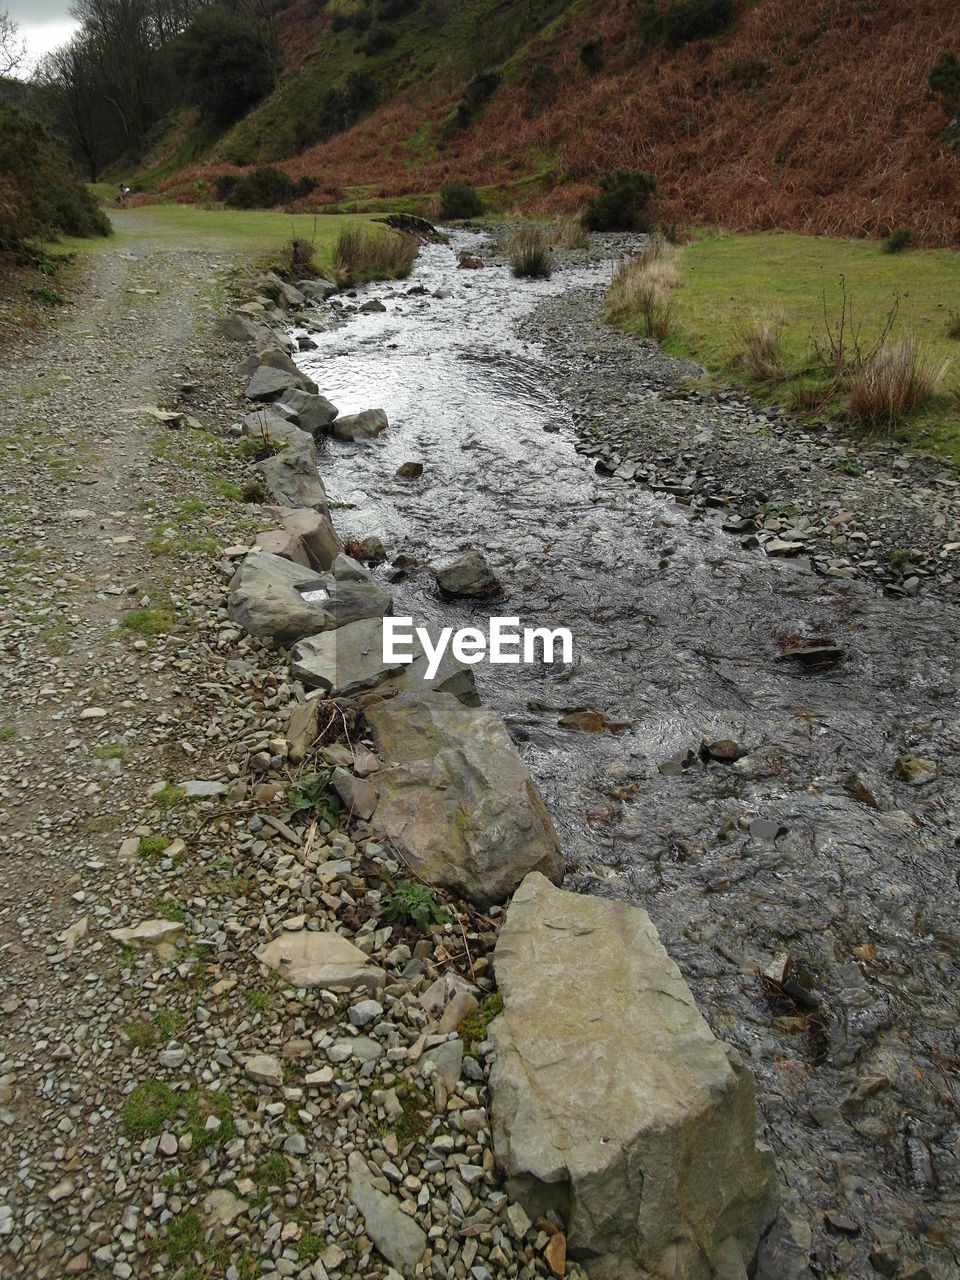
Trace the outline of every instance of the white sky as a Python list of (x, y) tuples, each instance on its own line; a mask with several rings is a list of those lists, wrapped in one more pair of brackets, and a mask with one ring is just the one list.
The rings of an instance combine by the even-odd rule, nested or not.
[(20, 71), (21, 78), (28, 76), (37, 62), (42, 56), (68, 41), (77, 29), (80, 24), (68, 17), (47, 21), (29, 23), (18, 20), (20, 36), (27, 46), (27, 55), (26, 64)]

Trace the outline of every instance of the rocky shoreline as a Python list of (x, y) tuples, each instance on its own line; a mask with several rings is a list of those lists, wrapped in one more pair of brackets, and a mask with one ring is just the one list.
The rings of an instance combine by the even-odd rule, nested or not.
[[(260, 280), (260, 294), (227, 322), (227, 332), (250, 340), (258, 354), (245, 363), (247, 400), (268, 406), (246, 414), (241, 432), (273, 453), (253, 466), (283, 526), (281, 555), (257, 548), (243, 556), (231, 579), (228, 612), (250, 634), (291, 644), (294, 675), (323, 694), (345, 687), (348, 668), (358, 701), (307, 699), (292, 708), (281, 758), (263, 752), (259, 767), (269, 772), (286, 758), (315, 759), (319, 726), (354, 716), (369, 735), (338, 762), (331, 783), (358, 823), (352, 838), (395, 877), (398, 857), (417, 880), (458, 895), (486, 913), (517, 896), (493, 937), (492, 972), (511, 974), (487, 1038), (479, 1046), (479, 1084), (490, 1087), (489, 1118), (476, 1131), (485, 1153), (475, 1178), (503, 1171), (516, 1198), (503, 1211), (547, 1234), (538, 1260), (552, 1275), (577, 1274), (576, 1258), (595, 1276), (744, 1276), (775, 1214), (776, 1196), (770, 1156), (756, 1152), (753, 1086), (737, 1055), (714, 1041), (678, 971), (662, 949), (645, 911), (605, 902), (584, 900), (549, 887), (563, 879), (563, 862), (551, 822), (499, 717), (479, 707), (470, 670), (452, 661), (436, 689), (426, 685), (419, 667), (398, 674), (384, 668), (376, 628), (391, 603), (359, 563), (339, 550), (318, 473), (315, 443), (301, 425), (313, 420), (317, 437), (359, 440), (388, 428), (383, 411), (366, 411), (343, 423), (329, 402), (245, 316), (281, 323), (288, 306), (298, 312), (314, 289), (304, 286), (296, 297), (269, 277)], [(407, 1211), (415, 1219), (393, 1238), (373, 1235), (381, 1252), (406, 1275), (422, 1274), (432, 1202), (403, 1196), (409, 1177), (420, 1183), (421, 1159), (415, 1149), (391, 1153), (401, 1190), (398, 1204), (387, 1179), (363, 1184), (386, 1165), (376, 1142), (368, 1164), (351, 1156), (353, 1199), (365, 1217)], [(443, 988), (450, 1001), (442, 1015), (451, 1037), (477, 1012), (483, 991), (464, 976)], [(485, 566), (468, 574), (437, 573), (443, 592), (471, 594)], [(419, 995), (422, 975), (405, 967), (391, 985), (397, 1002)], [(486, 1255), (470, 1249), (469, 1273), (482, 1280)], [(292, 931), (279, 939), (278, 957), (302, 945)], [(434, 1253), (430, 1275), (460, 1275)], [(321, 930), (304, 934), (312, 953), (331, 937)], [(637, 956), (629, 983), (620, 978), (624, 954)], [(547, 959), (547, 945), (567, 937), (553, 962)], [(489, 1260), (514, 1275), (501, 1251)], [(435, 982), (421, 999), (440, 1001)], [(728, 1174), (716, 1177), (717, 1162), (729, 1161)], [(518, 967), (515, 956), (524, 945), (529, 953)], [(379, 1003), (371, 1018), (388, 1017)], [(457, 1088), (456, 1070), (445, 1087)]]

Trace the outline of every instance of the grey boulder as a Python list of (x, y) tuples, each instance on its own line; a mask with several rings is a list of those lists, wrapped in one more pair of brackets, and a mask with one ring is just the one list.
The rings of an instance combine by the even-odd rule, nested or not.
[(283, 450), (259, 463), (256, 468), (269, 497), (277, 504), (294, 508), (312, 508), (324, 514), (328, 513), (326, 493), (318, 472), (316, 451), (312, 438), (294, 428), (300, 438), (291, 438)]
[(289, 644), (306, 635), (335, 628), (365, 617), (381, 617), (391, 606), (390, 597), (371, 581), (338, 581), (333, 574), (313, 572), (292, 561), (266, 551), (254, 550), (247, 554), (231, 581), (228, 602), (228, 615), (250, 634), (273, 638), (282, 644)]
[(565, 867), (551, 820), (500, 717), (487, 709), (466, 707), (451, 694), (417, 692), (365, 706), (365, 714), (380, 758), (387, 762), (377, 773), (378, 805), (374, 822), (402, 852), (418, 877), (459, 894), (483, 908), (506, 899), (532, 869), (540, 871), (559, 883)]
[(474, 550), (470, 550), (435, 573), (435, 577), (442, 595), (449, 598), (487, 598), (500, 594), (502, 586), (480, 553)]
[[(427, 659), (419, 642), (415, 638), (409, 650), (415, 658), (412, 663), (386, 662), (383, 657), (383, 620), (371, 618), (352, 623), (333, 632), (308, 637), (297, 644), (292, 655), (292, 674), (307, 686), (322, 689), (333, 697), (355, 697), (374, 690), (386, 696), (418, 689), (450, 693), (466, 705), (477, 706), (479, 702), (472, 670), (452, 657), (448, 648), (433, 680), (425, 682)], [(431, 638), (436, 642), (437, 632), (431, 629)]]
[(268, 364), (260, 364), (253, 374), (244, 392), (245, 397), (252, 401), (271, 401), (277, 399), (287, 390), (298, 389), (313, 393), (317, 392), (316, 384), (300, 372), (281, 368), (275, 368)]
[(328, 514), (311, 508), (264, 508), (264, 512), (281, 524), (281, 529), (261, 531), (257, 536), (256, 544), (259, 548), (316, 570), (329, 570), (342, 552), (342, 546)]
[(535, 873), (521, 884), (510, 906), (496, 946), (494, 966), (505, 1009), (488, 1030), (497, 1053), (490, 1077), (495, 1155), (507, 1173), (507, 1191), (533, 1219), (553, 1208), (565, 1222), (569, 1255), (586, 1263), (592, 1280), (733, 1280), (748, 1274), (762, 1236), (777, 1215), (777, 1197), (772, 1154), (756, 1145), (753, 1079), (734, 1049), (714, 1038), (645, 911), (625, 904), (561, 891)]
[(310, 393), (293, 388), (284, 392), (280, 398), (279, 403), (288, 407), (296, 413), (299, 426), (304, 430), (315, 436), (325, 431), (331, 425), (338, 415), (338, 409), (322, 395)]
[(381, 409), (368, 409), (356, 414), (338, 418), (329, 426), (330, 433), (336, 438), (342, 441), (356, 441), (374, 438), (388, 427), (387, 414)]

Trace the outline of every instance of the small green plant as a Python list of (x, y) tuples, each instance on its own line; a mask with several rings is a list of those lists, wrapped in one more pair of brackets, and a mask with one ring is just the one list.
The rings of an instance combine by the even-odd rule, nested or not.
[(319, 269), (314, 258), (314, 244), (305, 238), (294, 235), (284, 246), (282, 252), (282, 266), (286, 275), (291, 279), (295, 280), (315, 277), (318, 273)]
[(913, 231), (908, 228), (899, 228), (892, 231), (883, 242), (882, 247), (883, 252), (893, 254), (901, 252), (911, 247), (913, 243)]
[(186, 1023), (186, 1016), (179, 1011), (165, 1006), (157, 1009), (153, 1014), (152, 1019), (160, 1036), (167, 1040), (175, 1036), (182, 1030)]
[(243, 501), (243, 491), (239, 486), (232, 482), (221, 477), (212, 477), (211, 482), (214, 491), (228, 500), (239, 503)]
[(786, 374), (782, 353), (783, 318), (779, 316), (773, 321), (766, 317), (755, 317), (742, 334), (743, 347), (741, 357), (743, 368), (749, 377), (767, 386), (775, 386), (784, 381)]
[(460, 1024), (459, 1033), (460, 1037), (468, 1048), (474, 1044), (483, 1042), (486, 1038), (488, 1025), (502, 1012), (503, 1006), (502, 996), (498, 993), (494, 993), (485, 999), (478, 1009), (466, 1017)]
[(132, 1047), (143, 1049), (151, 1047), (156, 1043), (157, 1035), (153, 1026), (143, 1018), (124, 1025), (123, 1030)]
[(951, 309), (949, 313), (946, 334), (950, 339), (960, 339), (960, 311), (955, 311)]
[(526, 226), (516, 230), (510, 238), (508, 252), (512, 272), (515, 277), (542, 279), (549, 278), (552, 272), (551, 249), (548, 237), (541, 228), (534, 226)]
[(390, 922), (400, 921), (411, 924), (418, 932), (425, 933), (431, 923), (443, 924), (451, 921), (450, 913), (437, 903), (434, 888), (410, 878), (399, 882), (394, 889), (383, 897), (384, 919)]
[(418, 242), (414, 236), (387, 229), (373, 231), (357, 225), (344, 227), (339, 236), (333, 251), (333, 263), (336, 277), (341, 286), (348, 286), (374, 280), (401, 279), (409, 275), (419, 250)]
[(92, 753), (93, 757), (99, 760), (105, 760), (124, 759), (125, 749), (122, 744), (116, 743), (105, 744), (94, 747)]
[(165, 783), (163, 787), (150, 798), (150, 804), (159, 808), (175, 808), (184, 802), (186, 797), (182, 787), (174, 784)]
[(169, 1086), (158, 1080), (145, 1082), (135, 1087), (125, 1101), (121, 1116), (125, 1131), (133, 1140), (159, 1135), (165, 1122), (172, 1117), (176, 1110), (176, 1098)]
[(173, 624), (173, 617), (171, 611), (165, 608), (143, 608), (129, 611), (122, 616), (119, 624), (122, 632), (134, 632), (144, 637), (155, 637), (168, 632)]
[(462, 220), (480, 216), (484, 213), (483, 201), (474, 188), (462, 182), (454, 182), (441, 189), (439, 216), (441, 221)]
[(152, 858), (160, 856), (169, 843), (166, 837), (161, 835), (141, 837), (139, 842), (138, 855), (144, 858)]
[(274, 1151), (265, 1156), (257, 1165), (254, 1172), (254, 1181), (262, 1189), (272, 1185), (282, 1186), (286, 1183), (289, 1171), (287, 1163), (283, 1155), (279, 1152)]
[(323, 1237), (305, 1229), (297, 1243), (297, 1258), (300, 1263), (313, 1263), (319, 1256), (325, 1246), (325, 1241)]
[(203, 1225), (195, 1210), (189, 1210), (170, 1219), (166, 1228), (166, 1251), (173, 1265), (188, 1261), (203, 1245)]
[(302, 776), (288, 791), (287, 796), (290, 807), (288, 816), (292, 818), (300, 814), (308, 814), (318, 816), (332, 826), (337, 824), (342, 807), (339, 797), (330, 787), (331, 772), (326, 772)]
[(619, 170), (611, 174), (602, 175), (599, 179), (600, 192), (589, 201), (582, 220), (587, 230), (602, 231), (643, 231), (649, 228), (648, 202), (656, 191), (656, 183), (651, 174), (637, 170), (633, 171)]
[(12, 740), (15, 736), (15, 729), (11, 726), (0, 726), (0, 742), (4, 742)]

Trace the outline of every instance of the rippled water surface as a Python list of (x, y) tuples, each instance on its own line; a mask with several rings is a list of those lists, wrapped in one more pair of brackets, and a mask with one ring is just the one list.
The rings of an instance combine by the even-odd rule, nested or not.
[[(497, 613), (574, 631), (575, 661), (566, 667), (475, 667), (483, 701), (503, 713), (554, 818), (576, 888), (625, 897), (646, 906), (715, 1029), (751, 1058), (769, 1139), (778, 1154), (786, 1208), (811, 1229), (827, 1275), (873, 1275), (866, 1253), (879, 1233), (896, 1233), (904, 1257), (924, 1258), (936, 1276), (954, 1274), (958, 1234), (958, 985), (957, 769), (960, 619), (955, 608), (934, 598), (887, 600), (863, 583), (819, 578), (803, 563), (769, 561), (706, 521), (634, 484), (601, 478), (576, 451), (577, 371), (593, 358), (598, 300), (611, 263), (567, 267), (547, 282), (515, 282), (502, 264), (468, 272), (455, 266), (464, 235), (425, 249), (410, 281), (361, 289), (353, 305), (378, 296), (386, 312), (344, 315), (299, 361), (343, 413), (382, 406), (391, 425), (380, 438), (360, 445), (328, 442), (320, 466), (344, 538), (379, 535), (391, 555), (409, 554), (420, 566), (392, 585), (395, 612), (454, 627)], [(570, 306), (584, 308), (585, 342), (560, 364), (517, 333), (542, 296), (579, 286)], [(503, 600), (479, 608), (441, 603), (430, 571), (469, 545), (482, 551), (506, 587)], [(777, 659), (785, 643), (828, 636), (846, 652), (839, 667), (814, 673)], [(774, 999), (755, 971), (778, 951), (788, 951), (811, 997)], [(610, 398), (621, 404), (644, 378), (643, 348), (610, 334), (623, 348)], [(894, 759), (905, 752), (937, 762), (938, 778), (922, 788), (908, 787), (893, 775)], [(738, 740), (749, 754), (736, 768), (700, 760), (704, 736)], [(615, 727), (599, 734), (566, 730), (557, 721), (576, 707), (602, 711)], [(824, 1209), (853, 1217), (858, 1236), (823, 1232)], [(778, 1258), (804, 1233), (788, 1216), (779, 1227)], [(423, 477), (406, 483), (393, 474), (403, 461), (423, 462)], [(768, 1275), (804, 1275), (767, 1259)], [(583, 285), (596, 285), (596, 303), (584, 304)]]

